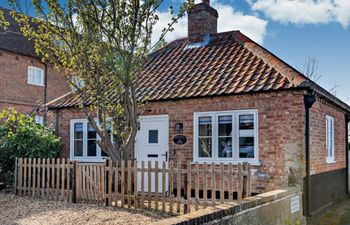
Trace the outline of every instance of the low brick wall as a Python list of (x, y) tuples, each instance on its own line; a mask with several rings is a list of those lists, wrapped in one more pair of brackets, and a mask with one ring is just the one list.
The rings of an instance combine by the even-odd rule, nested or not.
[[(245, 199), (239, 203), (221, 205), (214, 208), (209, 208), (184, 215), (163, 220), (154, 224), (159, 225), (167, 224), (168, 225), (207, 224), (214, 225), (219, 224), (242, 225), (248, 224), (251, 225), (284, 225), (305, 224), (305, 219), (302, 214), (302, 194), (299, 188), (292, 188), (294, 189), (282, 190), (277, 190), (261, 194)], [(293, 213), (291, 211), (292, 207), (291, 205), (292, 199), (299, 199), (299, 210)], [(300, 220), (300, 224), (296, 222)]]

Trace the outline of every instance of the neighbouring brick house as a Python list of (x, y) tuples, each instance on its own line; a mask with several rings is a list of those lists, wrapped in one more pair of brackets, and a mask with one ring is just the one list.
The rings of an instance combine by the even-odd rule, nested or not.
[[(136, 160), (189, 160), (195, 162), (220, 162), (229, 163), (249, 162), (253, 165), (254, 191), (259, 192), (296, 185), (303, 185), (306, 213), (311, 216), (346, 195), (347, 154), (346, 147), (348, 115), (350, 111), (350, 107), (277, 57), (238, 31), (217, 33), (217, 11), (210, 6), (207, 0), (193, 8), (189, 13), (188, 37), (173, 41), (150, 55), (142, 73), (137, 91), (140, 99), (146, 97), (148, 101), (139, 111), (140, 117), (140, 129), (137, 137)], [(49, 102), (50, 116), (56, 125), (56, 131), (64, 142), (60, 156), (87, 162), (96, 162), (103, 161), (103, 154), (95, 142), (96, 134), (89, 125), (79, 105), (86, 104), (73, 92)]]
[(65, 79), (65, 75), (56, 70), (50, 65), (43, 63), (35, 52), (34, 44), (25, 37), (21, 32), (18, 24), (9, 13), (10, 10), (0, 7), (0, 10), (4, 12), (5, 18), (11, 25), (6, 31), (0, 26), (0, 112), (5, 109), (12, 107), (21, 113), (28, 114), (34, 112), (39, 112), (37, 118), (38, 122), (43, 121), (43, 114), (40, 109), (46, 103), (70, 91), (70, 89)]

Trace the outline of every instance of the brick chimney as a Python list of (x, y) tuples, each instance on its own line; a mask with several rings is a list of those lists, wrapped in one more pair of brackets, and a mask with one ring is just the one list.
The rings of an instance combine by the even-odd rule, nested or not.
[(189, 11), (188, 14), (188, 37), (192, 40), (200, 39), (204, 37), (205, 35), (209, 34), (213, 34), (217, 33), (217, 24), (218, 14), (217, 10), (211, 7), (210, 4), (210, 0), (202, 0), (202, 3), (197, 4), (192, 7)]

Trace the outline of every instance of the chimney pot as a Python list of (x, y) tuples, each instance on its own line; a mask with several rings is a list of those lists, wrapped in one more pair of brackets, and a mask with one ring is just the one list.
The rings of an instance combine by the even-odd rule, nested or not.
[(203, 3), (207, 5), (210, 5), (210, 0), (202, 0)]

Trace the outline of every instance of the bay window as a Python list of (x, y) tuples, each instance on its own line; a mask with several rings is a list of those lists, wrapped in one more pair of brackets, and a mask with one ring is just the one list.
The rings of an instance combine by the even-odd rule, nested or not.
[[(86, 119), (76, 119), (71, 121), (71, 147), (70, 153), (71, 159), (80, 161), (91, 162), (99, 162), (104, 160), (108, 157), (106, 153), (101, 149), (97, 143), (97, 140), (99, 140), (99, 137), (96, 132)], [(110, 134), (112, 129), (109, 129)]]
[(258, 145), (257, 147), (258, 139), (257, 110), (238, 110), (236, 111), (204, 112), (194, 113), (194, 160), (200, 162), (243, 162), (258, 163)]

